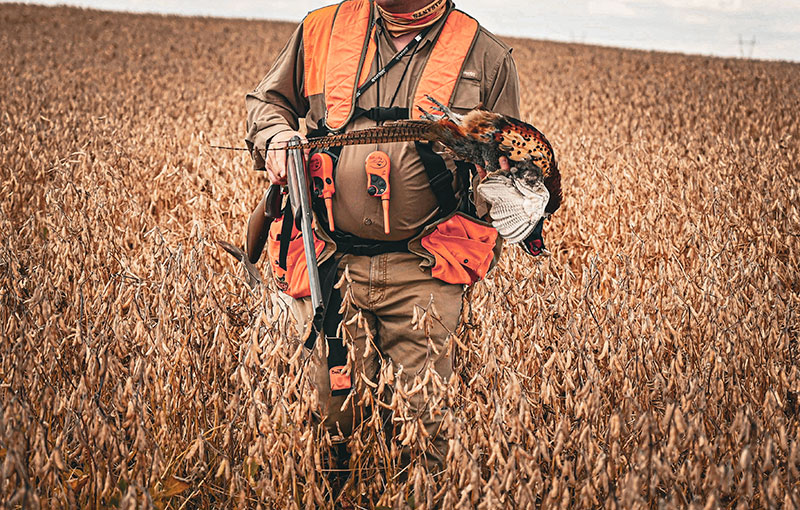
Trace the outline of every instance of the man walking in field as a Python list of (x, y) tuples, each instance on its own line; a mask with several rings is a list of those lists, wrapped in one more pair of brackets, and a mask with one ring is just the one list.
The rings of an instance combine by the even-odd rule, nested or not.
[[(458, 326), (463, 295), (467, 286), (484, 277), (501, 246), (496, 230), (483, 220), (487, 207), (472, 196), (471, 187), (476, 168), (436, 152), (428, 143), (406, 142), (348, 146), (316, 157), (316, 165), (332, 164), (334, 192), (327, 206), (321, 199), (316, 206), (315, 231), (319, 261), (333, 266), (333, 282), (347, 267), (351, 295), (343, 296), (346, 288), (322, 290), (329, 295), (326, 335), (335, 338), (342, 298), (346, 300), (345, 322), (360, 312), (364, 319), (345, 326), (344, 339), (328, 338), (330, 354), (312, 368), (322, 414), (332, 438), (343, 444), (370, 412), (352, 404), (360, 399), (353, 394), (365, 379), (374, 383), (388, 363), (396, 374), (402, 368), (397, 385), (408, 384), (434, 369), (436, 376), (425, 378), (430, 390), (434, 377), (446, 381), (452, 374), (452, 359), (447, 348), (448, 337)], [(432, 110), (431, 96), (460, 114), (479, 106), (513, 117), (519, 117), (518, 77), (510, 49), (447, 0), (349, 0), (311, 12), (296, 30), (262, 82), (247, 97), (247, 141), (257, 169), (266, 169), (273, 184), (286, 183), (286, 152), (267, 148), (281, 147), (298, 133), (300, 117), (305, 119), (309, 137), (362, 129), (391, 121), (419, 117), (419, 109)], [(304, 320), (309, 316), (310, 300), (300, 233), (276, 220), (271, 226), (268, 248), (271, 268), (278, 284), (293, 299), (296, 315)], [(429, 412), (423, 390), (409, 395), (410, 415), (420, 417), (429, 441), (424, 457), (433, 472), (446, 457), (447, 439), (440, 430), (442, 415), (439, 409)], [(429, 309), (432, 302), (439, 317), (430, 328), (412, 328), (415, 311)], [(340, 448), (340, 460), (346, 468), (346, 449)], [(403, 424), (403, 416), (392, 416), (395, 427)], [(407, 451), (403, 462), (411, 462)]]

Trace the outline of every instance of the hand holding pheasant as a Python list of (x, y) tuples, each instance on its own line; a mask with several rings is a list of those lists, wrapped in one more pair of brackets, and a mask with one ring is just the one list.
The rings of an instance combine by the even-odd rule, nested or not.
[[(481, 109), (475, 109), (462, 116), (454, 113), (433, 98), (428, 97), (442, 114), (435, 116), (423, 111), (424, 118), (435, 125), (434, 131), (438, 134), (427, 139), (440, 142), (454, 153), (457, 158), (481, 165), (486, 165), (488, 172), (477, 188), (478, 193), (491, 204), (490, 215), (493, 225), (502, 237), (511, 242), (521, 242), (533, 231), (539, 221), (557, 210), (562, 200), (560, 176), (552, 148), (545, 136), (534, 127), (519, 120)], [(504, 156), (510, 161), (511, 168), (507, 170), (499, 168), (498, 160)]]
[[(371, 128), (311, 139), (301, 144), (301, 148), (321, 148), (348, 145), (424, 140), (440, 143), (454, 154), (455, 158), (486, 167), (488, 173), (478, 186), (477, 191), (491, 206), (489, 213), (493, 224), (501, 236), (510, 242), (521, 242), (532, 233), (541, 219), (550, 215), (559, 208), (562, 198), (560, 176), (552, 147), (543, 134), (531, 125), (519, 120), (479, 108), (462, 115), (456, 114), (432, 97), (427, 96), (441, 114), (435, 115), (422, 110), (423, 119), (403, 120)], [(511, 167), (507, 170), (499, 168), (499, 159), (504, 156), (509, 160)]]

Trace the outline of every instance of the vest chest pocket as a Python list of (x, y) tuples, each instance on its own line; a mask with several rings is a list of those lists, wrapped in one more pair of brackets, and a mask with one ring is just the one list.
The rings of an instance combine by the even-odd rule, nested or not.
[(480, 80), (472, 78), (461, 77), (454, 92), (451, 109), (458, 113), (464, 114), (471, 110), (475, 109), (481, 102), (481, 84)]

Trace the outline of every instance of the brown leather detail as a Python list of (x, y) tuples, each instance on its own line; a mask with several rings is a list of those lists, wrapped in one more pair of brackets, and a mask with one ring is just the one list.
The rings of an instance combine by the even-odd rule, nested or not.
[(432, 232), (421, 240), (422, 246), (435, 257), (435, 264), (432, 269), (432, 276), (448, 283), (455, 284), (471, 284), (483, 278), (489, 270), (493, 257), (493, 252), (498, 235), (498, 231), (489, 226), (479, 224), (461, 215), (454, 215), (450, 219), (438, 224)]
[(246, 241), (246, 250), (249, 261), (254, 264), (258, 261), (268, 238), (268, 234), (272, 221), (279, 217), (280, 213), (281, 193), (280, 185), (271, 185), (267, 192), (257, 206), (251, 215), (248, 221)]
[(417, 86), (411, 111), (411, 116), (415, 118), (423, 118), (418, 106), (429, 112), (435, 105), (425, 95), (430, 95), (445, 105), (449, 104), (462, 70), (463, 64), (470, 50), (478, 32), (478, 23), (474, 19), (458, 10), (454, 10), (450, 14), (444, 24)]
[(332, 5), (310, 12), (303, 22), (303, 43), (305, 76), (304, 77), (304, 92), (306, 97), (324, 92), (325, 76), (325, 62), (328, 56), (330, 39), (335, 14), (338, 6)]

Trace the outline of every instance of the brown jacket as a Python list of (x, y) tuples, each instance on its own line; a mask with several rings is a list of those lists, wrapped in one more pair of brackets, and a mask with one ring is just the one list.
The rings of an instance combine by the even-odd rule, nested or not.
[[(347, 146), (343, 148), (335, 176), (336, 193), (333, 198), (333, 211), (337, 229), (365, 238), (381, 240), (401, 240), (417, 235), (437, 214), (438, 206), (421, 161), (412, 142), (380, 145)], [(308, 130), (316, 128), (325, 114), (325, 102), (323, 94), (304, 97), (304, 80), (303, 31), (301, 25), (294, 33), (266, 76), (252, 93), (246, 95), (248, 133), (246, 137), (248, 144), (263, 150), (274, 136), (282, 131), (299, 129), (299, 118), (305, 117)], [(463, 113), (481, 104), (488, 109), (514, 117), (519, 117), (518, 77), (510, 49), (482, 27), (465, 62), (452, 99), (452, 110)], [(444, 21), (443, 17), (417, 46), (359, 98), (357, 106), (367, 109), (377, 106), (389, 107), (393, 106), (408, 107), (413, 99), (416, 84)], [(375, 150), (382, 150), (390, 156), (391, 166), (390, 235), (384, 235), (381, 200), (368, 196), (364, 163), (368, 154)], [(370, 72), (370, 77), (386, 64), (397, 52), (389, 35), (378, 20), (377, 39), (377, 53)], [(376, 122), (363, 117), (349, 123), (346, 131), (374, 126)], [(253, 152), (255, 169), (264, 169), (264, 158)], [(449, 169), (456, 169), (453, 161), (445, 156)]]

